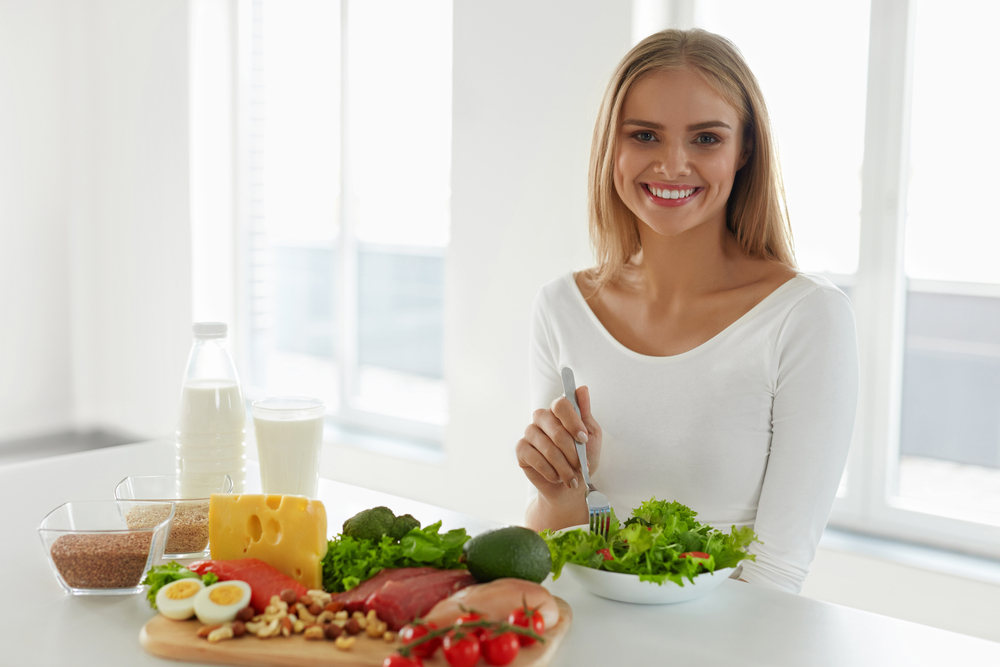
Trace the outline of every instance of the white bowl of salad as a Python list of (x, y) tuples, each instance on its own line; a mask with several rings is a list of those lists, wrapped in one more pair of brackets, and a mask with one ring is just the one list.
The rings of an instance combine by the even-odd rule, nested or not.
[(631, 518), (622, 524), (613, 516), (608, 539), (589, 532), (588, 525), (576, 526), (558, 531), (545, 531), (541, 534), (549, 546), (553, 562), (553, 577), (558, 579), (564, 566), (585, 589), (596, 595), (618, 601), (641, 604), (665, 604), (687, 601), (707, 594), (733, 573), (740, 561), (753, 558), (745, 548), (757, 538), (750, 527), (734, 528), (728, 534), (697, 521), (693, 510), (677, 502), (659, 501), (653, 498), (633, 510)]

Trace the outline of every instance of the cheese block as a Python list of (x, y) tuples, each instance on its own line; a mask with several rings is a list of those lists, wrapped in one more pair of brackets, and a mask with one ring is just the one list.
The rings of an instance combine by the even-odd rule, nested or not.
[(211, 494), (209, 511), (209, 535), (211, 558), (215, 560), (233, 560), (245, 558), (257, 558), (289, 576), (310, 589), (322, 589), (322, 559), (328, 548), (326, 512), (322, 502), (295, 495), (227, 494)]

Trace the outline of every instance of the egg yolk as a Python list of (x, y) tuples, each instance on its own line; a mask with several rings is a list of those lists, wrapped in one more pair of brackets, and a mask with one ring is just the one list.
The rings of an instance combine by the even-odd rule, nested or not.
[(216, 586), (208, 595), (209, 599), (213, 602), (219, 605), (225, 606), (233, 604), (239, 601), (243, 595), (242, 589), (236, 586)]
[(187, 581), (180, 581), (168, 589), (164, 593), (165, 597), (175, 600), (181, 600), (186, 599), (198, 593), (201, 587), (193, 580)]

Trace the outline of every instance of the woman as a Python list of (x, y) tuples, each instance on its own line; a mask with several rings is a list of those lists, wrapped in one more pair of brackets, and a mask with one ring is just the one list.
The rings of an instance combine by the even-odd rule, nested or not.
[[(722, 37), (700, 30), (669, 30), (647, 37), (623, 59), (609, 84), (594, 133), (589, 181), (590, 232), (599, 264), (595, 268), (559, 278), (542, 289), (534, 307), (531, 366), (533, 420), (516, 446), (518, 460), (533, 488), (525, 523), (538, 530), (587, 523), (587, 508), (573, 438), (586, 443), (592, 480), (622, 516), (651, 496), (684, 503), (699, 513), (699, 519), (717, 527), (752, 525), (760, 540), (750, 548), (757, 556), (737, 573), (743, 580), (798, 592), (809, 568), (844, 469), (858, 400), (858, 366), (853, 314), (846, 296), (826, 280), (796, 272), (779, 171), (765, 104), (756, 80), (735, 47)], [(567, 365), (576, 372), (580, 417), (562, 395), (559, 369)]]

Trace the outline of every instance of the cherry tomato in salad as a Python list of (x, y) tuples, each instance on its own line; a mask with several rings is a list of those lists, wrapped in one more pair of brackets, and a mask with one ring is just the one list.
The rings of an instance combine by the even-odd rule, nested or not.
[[(434, 623), (421, 623), (417, 624), (409, 624), (400, 629), (399, 638), (403, 645), (408, 645), (428, 634), (431, 631), (438, 628)], [(434, 653), (441, 644), (441, 638), (434, 638), (425, 642), (418, 644), (411, 649), (411, 654), (417, 658), (427, 658), (433, 655)]]
[(516, 633), (508, 631), (497, 635), (488, 634), (485, 640), (481, 645), (481, 652), (484, 659), (489, 665), (507, 665), (515, 659), (519, 651), (520, 646), (519, 637)]
[(479, 660), (481, 652), (479, 639), (475, 634), (458, 629), (448, 633), (444, 638), (442, 645), (445, 658), (450, 667), (473, 667)]
[(612, 560), (614, 559), (610, 552), (609, 548), (602, 548), (604, 549), (599, 549), (595, 552), (602, 555), (605, 561)]
[(395, 653), (387, 657), (386, 657), (382, 664), (382, 667), (423, 667), (423, 663), (421, 659), (415, 656), (409, 657), (405, 657), (398, 653)]
[(706, 553), (702, 552), (684, 552), (677, 557), (681, 558), (685, 558), (690, 557), (704, 559), (709, 559), (710, 555)]
[[(508, 622), (510, 625), (517, 626), (529, 629), (541, 636), (544, 632), (545, 628), (545, 623), (541, 614), (535, 609), (531, 609), (526, 606), (515, 610), (508, 616)], [(537, 640), (526, 635), (517, 634), (520, 645), (524, 646), (534, 644)]]

